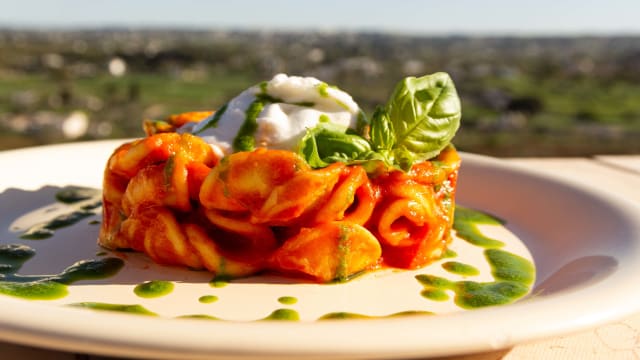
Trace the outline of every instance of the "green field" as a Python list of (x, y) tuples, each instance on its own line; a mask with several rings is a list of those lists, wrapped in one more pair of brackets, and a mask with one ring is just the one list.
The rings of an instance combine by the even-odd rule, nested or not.
[[(396, 82), (405, 76), (447, 71), (454, 79), (463, 104), (462, 126), (454, 142), (462, 150), (499, 156), (585, 156), (600, 154), (640, 153), (640, 45), (640, 38), (555, 38), (531, 39), (505, 38), (422, 38), (364, 34), (339, 35), (227, 33), (223, 35), (205, 32), (70, 32), (56, 33), (0, 31), (0, 144), (0, 150), (57, 142), (141, 136), (141, 120), (187, 111), (215, 109), (247, 87), (281, 72), (297, 75), (312, 75), (348, 91), (367, 113), (386, 101)], [(77, 138), (65, 138), (60, 125), (70, 114), (79, 111), (86, 115), (89, 125), (85, 134)], [(113, 59), (123, 60), (127, 66), (123, 76), (113, 76), (106, 65)], [(149, 44), (159, 47), (149, 54)]]

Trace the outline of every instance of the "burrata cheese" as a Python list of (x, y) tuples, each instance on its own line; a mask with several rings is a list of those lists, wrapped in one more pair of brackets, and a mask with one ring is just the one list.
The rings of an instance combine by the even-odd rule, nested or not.
[(362, 112), (349, 94), (312, 77), (289, 76), (280, 73), (270, 80), (248, 88), (219, 109), (216, 113), (197, 123), (187, 123), (177, 131), (188, 132), (199, 136), (209, 143), (218, 154), (222, 156), (238, 151), (249, 150), (246, 146), (246, 139), (252, 140), (252, 146), (279, 149), (294, 150), (306, 131), (314, 127), (321, 121), (325, 121), (346, 127), (355, 128)]

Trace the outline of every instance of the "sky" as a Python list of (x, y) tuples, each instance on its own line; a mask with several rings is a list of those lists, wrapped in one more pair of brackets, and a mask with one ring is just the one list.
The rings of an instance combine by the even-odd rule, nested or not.
[(186, 0), (119, 0), (97, 1), (75, 0), (0, 0), (0, 27), (45, 28), (159, 27), (288, 31), (295, 30), (391, 32), (404, 34), (473, 35), (499, 34), (504, 35), (640, 35), (640, 0), (538, 0), (534, 1), (502, 0), (279, 0), (228, 0), (224, 1)]

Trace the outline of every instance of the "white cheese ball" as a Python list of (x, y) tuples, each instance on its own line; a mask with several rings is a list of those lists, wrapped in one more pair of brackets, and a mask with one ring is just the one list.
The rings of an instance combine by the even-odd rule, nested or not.
[(262, 147), (295, 151), (296, 146), (307, 130), (316, 126), (322, 120), (346, 127), (355, 128), (361, 111), (350, 95), (315, 78), (311, 77), (288, 76), (284, 74), (278, 74), (270, 81), (251, 87), (229, 101), (223, 113), (218, 115), (217, 123), (213, 126), (211, 122), (215, 118), (215, 114), (196, 124), (188, 124), (179, 129), (178, 132), (189, 132), (199, 136), (209, 143), (219, 155), (226, 155), (234, 152), (233, 143), (247, 117), (247, 111), (253, 102), (261, 98), (268, 98), (256, 119), (257, 128), (253, 135), (256, 147)]

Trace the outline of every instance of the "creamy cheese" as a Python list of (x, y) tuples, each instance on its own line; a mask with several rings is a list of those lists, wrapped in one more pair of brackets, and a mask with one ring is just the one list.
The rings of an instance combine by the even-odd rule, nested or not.
[(313, 77), (288, 76), (284, 74), (278, 74), (272, 79), (247, 89), (231, 100), (215, 114), (198, 123), (187, 124), (177, 131), (196, 134), (206, 140), (220, 156), (241, 150), (247, 139), (251, 141), (253, 146), (280, 149), (294, 150), (299, 141), (305, 134), (307, 129), (314, 127), (322, 120), (348, 127), (355, 128), (361, 111), (350, 95)]

